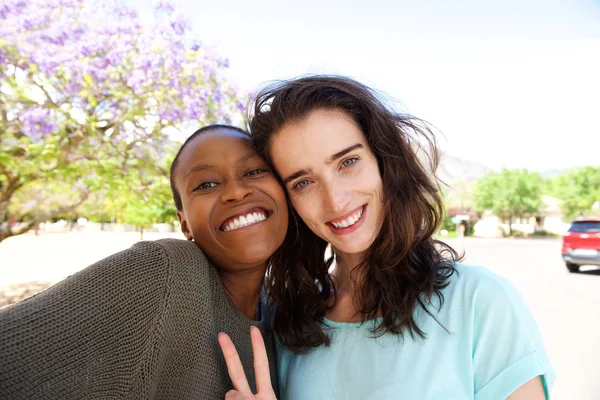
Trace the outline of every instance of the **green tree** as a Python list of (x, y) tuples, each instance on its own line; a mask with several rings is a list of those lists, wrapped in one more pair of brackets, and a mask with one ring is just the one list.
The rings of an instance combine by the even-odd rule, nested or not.
[(479, 212), (490, 210), (496, 215), (503, 220), (508, 221), (509, 229), (509, 234), (513, 235), (512, 225), (515, 219), (530, 216), (538, 211), (541, 205), (541, 200), (543, 184), (543, 179), (539, 173), (531, 172), (524, 169), (504, 169), (500, 172), (487, 174), (476, 183), (473, 192), (473, 197), (475, 209)]
[(561, 209), (565, 217), (570, 220), (580, 215), (593, 214), (599, 211), (593, 208), (600, 202), (600, 166), (586, 166), (570, 170), (557, 176), (551, 180), (549, 191), (550, 194), (562, 200)]
[(188, 130), (200, 124), (230, 121), (240, 116), (243, 103), (222, 74), (228, 63), (211, 49), (202, 47), (189, 36), (190, 28), (186, 18), (165, 1), (156, 2), (154, 23), (145, 25), (121, 0), (108, 0), (100, 3), (89, 0), (63, 0), (59, 2), (43, 0), (9, 1), (8, 6), (0, 9), (0, 23), (2, 34), (0, 41), (0, 240), (26, 232), (46, 220), (69, 214), (89, 199), (92, 193), (103, 192), (110, 198), (118, 195), (137, 199), (160, 176), (168, 175), (162, 161), (172, 149), (166, 147), (178, 127)]

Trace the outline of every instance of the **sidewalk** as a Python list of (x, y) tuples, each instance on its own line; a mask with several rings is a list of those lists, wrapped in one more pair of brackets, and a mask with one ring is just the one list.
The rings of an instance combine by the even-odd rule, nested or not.
[[(111, 232), (69, 232), (65, 233), (41, 233), (37, 237), (33, 232), (7, 239), (0, 244), (0, 308), (29, 297), (82, 269), (112, 254), (128, 248), (139, 241), (140, 234), (136, 232), (119, 233)], [(162, 238), (183, 238), (182, 233), (144, 233), (144, 240), (154, 240)]]

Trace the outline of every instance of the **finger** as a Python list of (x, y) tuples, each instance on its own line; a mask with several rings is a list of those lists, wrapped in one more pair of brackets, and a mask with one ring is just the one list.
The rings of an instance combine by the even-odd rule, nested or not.
[(256, 327), (252, 325), (250, 331), (254, 361), (254, 367), (258, 394), (259, 393), (263, 394), (269, 392), (273, 392), (270, 374), (269, 363), (265, 346), (260, 330)]
[(226, 393), (225, 400), (246, 400), (249, 398), (248, 397), (235, 390), (231, 390)]
[(245, 396), (251, 397), (253, 395), (248, 383), (240, 358), (234, 345), (228, 335), (221, 332), (218, 336), (218, 340), (226, 362), (229, 375), (235, 389)]

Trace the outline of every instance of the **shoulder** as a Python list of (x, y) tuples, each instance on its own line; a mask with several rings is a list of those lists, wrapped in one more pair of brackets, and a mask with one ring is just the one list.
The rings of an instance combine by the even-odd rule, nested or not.
[(210, 273), (211, 265), (209, 261), (203, 252), (196, 243), (187, 240), (173, 239), (161, 239), (150, 243), (154, 246), (161, 249), (170, 264), (176, 266), (176, 273), (183, 274), (189, 273), (206, 275)]
[(461, 264), (455, 264), (455, 272), (451, 278), (448, 288), (455, 294), (460, 294), (472, 299), (480, 300), (490, 298), (502, 298), (520, 296), (514, 285), (506, 278), (499, 275), (484, 267)]
[(177, 265), (179, 269), (188, 267), (203, 270), (208, 270), (209, 266), (209, 261), (199, 247), (193, 242), (185, 240), (175, 239), (161, 239), (154, 241), (146, 241), (138, 242), (128, 249), (110, 256), (98, 263), (104, 264), (123, 264), (124, 259), (129, 264), (129, 268), (138, 266), (144, 269), (153, 266), (159, 268), (167, 269), (172, 265)]
[(475, 399), (506, 397), (521, 385), (536, 376), (543, 375), (545, 386), (550, 386), (554, 378), (554, 373), (547, 356), (539, 329), (529, 308), (516, 287), (507, 279), (483, 267), (455, 264), (456, 272), (452, 277), (444, 296), (448, 298), (448, 312), (451, 316), (452, 327), (467, 347), (467, 352), (472, 358), (476, 394)]
[[(530, 311), (516, 287), (507, 279), (483, 267), (460, 264), (455, 264), (455, 271), (449, 279), (447, 287), (442, 290), (443, 300), (440, 317), (448, 320), (449, 325), (453, 326), (457, 323), (464, 329), (466, 324), (477, 330), (478, 326), (498, 320), (517, 320), (530, 318)], [(439, 307), (439, 301), (433, 303)]]
[(162, 239), (154, 241), (141, 242), (134, 246), (150, 246), (150, 247), (162, 250), (167, 258), (172, 260), (185, 261), (192, 260), (196, 262), (208, 264), (208, 260), (202, 251), (197, 245), (197, 244), (191, 241), (178, 239)]
[(530, 310), (520, 293), (509, 280), (485, 268), (457, 264), (457, 275), (449, 286), (452, 290), (448, 294), (451, 313), (455, 319), (460, 320), (463, 325), (461, 331), (469, 333), (475, 343), (493, 343), (495, 348), (499, 345), (517, 347), (519, 341), (523, 346), (523, 351), (536, 349), (537, 345), (542, 343), (536, 323)]

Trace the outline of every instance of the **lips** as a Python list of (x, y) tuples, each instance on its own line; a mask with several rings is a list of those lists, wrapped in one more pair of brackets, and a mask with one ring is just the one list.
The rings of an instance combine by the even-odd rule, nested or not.
[(255, 207), (238, 213), (232, 216), (227, 218), (221, 225), (219, 229), (224, 232), (229, 232), (259, 223), (269, 218), (272, 212), (261, 207)]
[(335, 229), (341, 229), (353, 226), (356, 222), (360, 220), (364, 211), (365, 205), (363, 205), (338, 218), (334, 220), (328, 221), (328, 224), (332, 225)]

